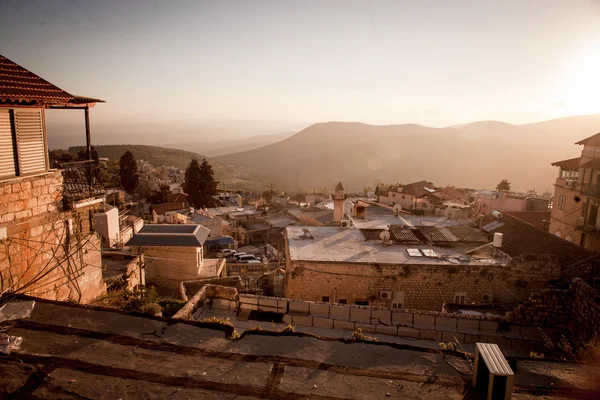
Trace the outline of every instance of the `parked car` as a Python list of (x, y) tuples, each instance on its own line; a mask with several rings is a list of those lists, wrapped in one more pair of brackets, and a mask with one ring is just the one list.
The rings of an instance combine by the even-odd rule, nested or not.
[(232, 249), (223, 249), (221, 253), (223, 257), (228, 257), (233, 255), (236, 251)]
[(254, 260), (249, 260), (244, 262), (244, 263), (251, 264), (259, 264), (263, 263), (259, 260), (258, 259)]
[(242, 252), (236, 252), (232, 254), (233, 258), (237, 259), (242, 256), (247, 255), (246, 253)]

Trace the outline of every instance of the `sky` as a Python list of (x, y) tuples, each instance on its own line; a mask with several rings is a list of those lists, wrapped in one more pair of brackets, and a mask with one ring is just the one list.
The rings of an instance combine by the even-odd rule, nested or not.
[(289, 126), (327, 121), (357, 121), (374, 124), (413, 123), (439, 127), (481, 120), (498, 120), (518, 124), (580, 114), (600, 113), (600, 0), (553, 0), (355, 1), (351, 0), (201, 1), (170, 1), (0, 0), (0, 53), (69, 92), (103, 99), (107, 101), (93, 110), (95, 123), (149, 123), (175, 121), (234, 121), (259, 125)]

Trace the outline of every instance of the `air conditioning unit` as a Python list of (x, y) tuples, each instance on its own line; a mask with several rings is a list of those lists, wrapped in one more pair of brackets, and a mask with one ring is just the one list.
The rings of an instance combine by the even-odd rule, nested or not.
[(493, 301), (493, 294), (491, 293), (486, 293), (482, 295), (482, 302), (487, 303), (492, 303)]
[(474, 366), (472, 383), (480, 399), (496, 399), (509, 400), (512, 394), (514, 379), (514, 374), (512, 370), (500, 349), (496, 344), (484, 343), (476, 343), (476, 354)]
[(351, 220), (341, 220), (340, 226), (343, 228), (350, 228), (351, 226), (351, 222), (352, 224)]
[(380, 291), (379, 296), (380, 299), (384, 300), (388, 300), (392, 298), (392, 291)]

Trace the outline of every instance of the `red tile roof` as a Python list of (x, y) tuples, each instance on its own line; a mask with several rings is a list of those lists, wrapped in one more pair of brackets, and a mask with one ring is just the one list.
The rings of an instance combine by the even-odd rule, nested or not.
[(548, 230), (548, 226), (550, 221), (551, 211), (512, 211), (504, 213), (509, 214), (534, 226), (540, 229), (544, 230)]
[(167, 203), (152, 205), (151, 207), (154, 212), (158, 215), (162, 215), (166, 213), (166, 212), (173, 211), (181, 210), (186, 208), (184, 203), (182, 202), (178, 202), (174, 203)]
[(1, 55), (0, 56), (0, 102), (23, 102), (41, 104), (80, 104), (102, 102), (102, 100), (72, 95)]
[(175, 193), (177, 194), (172, 194), (168, 196), (167, 201), (167, 203), (180, 203), (187, 202), (188, 196), (187, 194), (183, 193)]

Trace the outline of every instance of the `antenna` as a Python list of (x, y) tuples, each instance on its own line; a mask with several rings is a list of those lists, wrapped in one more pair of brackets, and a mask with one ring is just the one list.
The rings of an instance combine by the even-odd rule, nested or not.
[(390, 237), (390, 233), (386, 230), (385, 230), (380, 233), (380, 239), (384, 242), (382, 243), (387, 243), (388, 240), (389, 242)]

